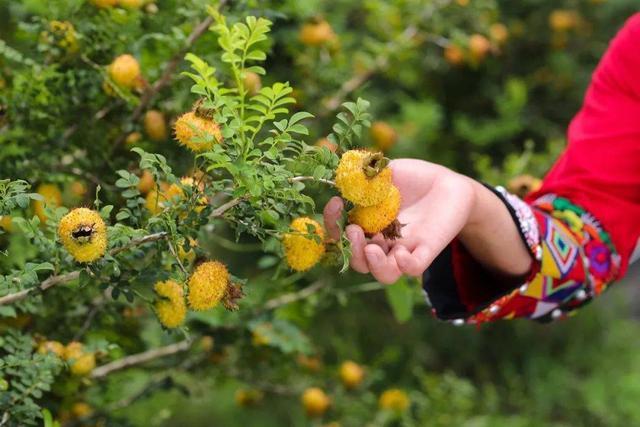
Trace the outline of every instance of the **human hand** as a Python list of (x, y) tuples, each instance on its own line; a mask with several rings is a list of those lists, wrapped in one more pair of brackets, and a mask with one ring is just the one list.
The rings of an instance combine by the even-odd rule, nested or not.
[[(352, 252), (351, 267), (361, 273), (371, 273), (379, 282), (387, 284), (394, 283), (404, 274), (412, 276), (421, 276), (435, 258), (461, 231), (468, 222), (474, 201), (475, 190), (473, 181), (444, 167), (424, 161), (411, 159), (393, 160), (389, 166), (393, 172), (393, 183), (399, 189), (402, 199), (398, 220), (403, 225), (400, 238), (394, 240), (386, 239), (380, 234), (367, 238), (361, 227), (354, 225), (347, 226), (346, 234), (351, 243)], [(339, 239), (340, 231), (337, 222), (342, 214), (344, 203), (340, 197), (333, 197), (324, 209), (325, 227), (332, 238)]]

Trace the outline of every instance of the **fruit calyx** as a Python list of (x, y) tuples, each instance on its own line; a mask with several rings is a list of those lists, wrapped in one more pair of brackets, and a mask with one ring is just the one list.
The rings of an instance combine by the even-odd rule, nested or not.
[(383, 171), (389, 165), (390, 161), (388, 158), (384, 157), (384, 153), (379, 152), (369, 154), (364, 158), (363, 165), (363, 170), (367, 178), (373, 178)]

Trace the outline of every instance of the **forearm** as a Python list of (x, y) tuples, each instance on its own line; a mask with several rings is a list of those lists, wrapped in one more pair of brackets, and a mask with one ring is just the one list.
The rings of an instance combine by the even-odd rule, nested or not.
[(514, 276), (522, 276), (527, 274), (531, 266), (532, 258), (519, 233), (517, 226), (503, 202), (493, 193), (481, 184), (466, 177), (470, 181), (473, 189), (473, 203), (466, 224), (461, 231), (458, 237), (462, 243), (472, 256), (487, 268), (503, 274)]

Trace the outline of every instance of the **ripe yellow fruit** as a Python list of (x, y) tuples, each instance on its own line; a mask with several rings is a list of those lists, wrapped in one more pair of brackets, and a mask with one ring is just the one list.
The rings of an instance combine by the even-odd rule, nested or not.
[(52, 353), (61, 358), (63, 358), (65, 354), (65, 346), (57, 341), (43, 341), (38, 347), (38, 353), (43, 354)]
[(287, 264), (294, 270), (299, 271), (304, 271), (308, 270), (318, 263), (324, 254), (325, 250), (324, 240), (325, 234), (321, 225), (316, 221), (307, 217), (301, 217), (293, 220), (290, 225), (292, 232), (286, 233), (283, 237), (284, 250)]
[(93, 408), (88, 404), (84, 402), (77, 402), (72, 405), (71, 409), (71, 413), (77, 418), (83, 418), (88, 417), (93, 414)]
[(381, 409), (396, 412), (402, 412), (408, 409), (410, 405), (410, 401), (408, 395), (402, 390), (393, 388), (395, 389), (389, 389), (383, 392), (379, 398), (378, 404)]
[(144, 170), (140, 178), (138, 185), (138, 189), (142, 194), (146, 194), (153, 190), (155, 186), (155, 181), (152, 173), (148, 170)]
[(331, 405), (330, 399), (322, 389), (316, 387), (312, 387), (305, 390), (301, 398), (302, 403), (308, 416), (313, 417), (318, 417), (324, 414)]
[(118, 1), (119, 0), (91, 0), (91, 3), (97, 7), (102, 8), (110, 8), (116, 5)]
[(473, 34), (469, 39), (469, 49), (471, 58), (478, 62), (482, 61), (487, 55), (490, 51), (492, 47), (491, 42), (484, 36), (480, 34)]
[(92, 353), (84, 353), (79, 357), (74, 360), (71, 365), (70, 370), (73, 375), (80, 376), (84, 376), (90, 374), (96, 365), (95, 355)]
[(367, 235), (373, 235), (381, 232), (391, 225), (398, 215), (400, 209), (401, 199), (400, 191), (393, 184), (386, 199), (380, 204), (367, 207), (356, 206), (349, 214), (349, 219), (350, 223), (359, 225)]
[(520, 175), (510, 180), (507, 185), (507, 188), (509, 192), (513, 193), (522, 198), (533, 192), (539, 190), (542, 185), (542, 181), (539, 179), (530, 175)]
[(155, 309), (157, 317), (163, 326), (167, 328), (175, 328), (183, 324), (185, 319), (187, 310), (182, 286), (173, 280), (169, 280), (162, 282), (157, 282), (154, 286), (155, 292), (162, 298), (155, 303)]
[(202, 351), (206, 352), (210, 352), (214, 349), (215, 342), (214, 338), (211, 336), (204, 336), (200, 339), (199, 343), (199, 347)]
[(103, 256), (106, 250), (107, 244), (106, 226), (98, 212), (85, 208), (78, 208), (71, 211), (62, 218), (58, 226), (58, 235), (65, 248), (78, 262), (91, 262), (96, 260)]
[(489, 32), (491, 39), (496, 43), (500, 45), (504, 44), (507, 40), (509, 36), (509, 32), (507, 28), (504, 24), (500, 23), (495, 23), (490, 26)]
[(11, 232), (13, 229), (12, 220), (11, 216), (7, 215), (3, 216), (0, 216), (0, 228), (4, 229), (7, 232)]
[(130, 54), (124, 54), (115, 58), (113, 62), (109, 65), (107, 70), (112, 80), (119, 85), (130, 89), (135, 87), (137, 83), (141, 78), (141, 73), (138, 61)]
[(456, 66), (460, 65), (464, 62), (465, 58), (465, 54), (461, 47), (457, 45), (453, 44), (449, 44), (444, 51), (444, 56), (446, 61), (450, 64)]
[(220, 128), (217, 123), (213, 120), (201, 117), (193, 112), (188, 112), (179, 117), (174, 126), (175, 136), (179, 143), (187, 147), (195, 152), (200, 152), (208, 150), (212, 148), (214, 144), (222, 142), (223, 138)]
[(69, 188), (72, 194), (78, 198), (82, 198), (86, 196), (88, 190), (86, 185), (82, 182), (77, 180), (72, 182)]
[(188, 282), (188, 297), (189, 305), (194, 311), (207, 310), (217, 305), (224, 297), (229, 285), (230, 278), (226, 267), (221, 263), (217, 261), (208, 261), (198, 266), (192, 274)]
[(317, 147), (325, 147), (330, 151), (334, 153), (336, 152), (338, 148), (337, 144), (333, 143), (327, 138), (321, 138), (316, 141), (314, 145)]
[(64, 347), (63, 358), (68, 361), (68, 360), (77, 359), (81, 357), (84, 353), (84, 347), (82, 343), (76, 341), (72, 341)]
[(344, 385), (349, 389), (355, 388), (361, 384), (364, 378), (364, 369), (358, 364), (352, 361), (346, 361), (341, 364), (339, 372), (340, 378)]
[(133, 145), (137, 143), (142, 139), (142, 135), (141, 133), (136, 131), (137, 132), (132, 132), (128, 134), (125, 140), (125, 144), (129, 146)]
[(141, 8), (144, 3), (144, 0), (118, 0), (118, 3), (121, 7), (129, 9), (137, 9)]
[(254, 96), (259, 92), (262, 87), (261, 77), (257, 73), (250, 71), (243, 71), (243, 84), (247, 92), (250, 96)]
[(549, 16), (549, 24), (553, 31), (560, 32), (565, 32), (575, 28), (578, 24), (580, 20), (580, 16), (576, 11), (572, 10), (565, 10), (559, 9), (551, 12)]
[(249, 389), (238, 389), (235, 394), (235, 401), (238, 406), (246, 407), (255, 405), (261, 402), (264, 397), (263, 392), (259, 390)]
[(372, 138), (374, 143), (379, 150), (385, 151), (389, 149), (395, 145), (397, 141), (398, 137), (397, 133), (394, 128), (389, 125), (387, 122), (377, 121), (372, 124), (370, 132)]
[(301, 28), (299, 34), (299, 40), (304, 44), (308, 46), (319, 46), (335, 40), (336, 36), (330, 24), (325, 20), (320, 20), (314, 23), (312, 22), (304, 24)]
[(145, 131), (148, 136), (152, 141), (160, 142), (166, 140), (168, 136), (168, 131), (166, 121), (163, 113), (157, 110), (150, 110), (145, 113), (144, 120), (144, 127)]
[(47, 221), (47, 216), (45, 211), (45, 207), (54, 208), (58, 207), (62, 205), (62, 194), (59, 188), (53, 184), (44, 184), (40, 184), (35, 191), (45, 199), (41, 201), (34, 201), (33, 205), (35, 213), (43, 223)]
[(375, 153), (363, 150), (350, 150), (343, 154), (337, 169), (335, 181), (336, 185), (343, 197), (356, 204), (362, 206), (372, 206), (382, 203), (388, 195), (392, 182), (392, 173), (391, 169), (387, 167), (387, 162), (384, 158), (381, 153)]

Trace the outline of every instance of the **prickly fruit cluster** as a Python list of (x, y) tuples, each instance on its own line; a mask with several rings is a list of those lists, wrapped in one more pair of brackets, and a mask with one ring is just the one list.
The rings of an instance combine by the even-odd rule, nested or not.
[(214, 120), (199, 116), (197, 113), (192, 111), (184, 114), (178, 118), (174, 126), (175, 136), (179, 143), (187, 147), (195, 152), (200, 152), (208, 150), (212, 148), (214, 144), (222, 142), (223, 137), (219, 126)]
[(391, 186), (388, 196), (383, 202), (377, 205), (366, 207), (357, 206), (349, 212), (349, 219), (350, 223), (359, 225), (363, 230), (367, 234), (373, 235), (382, 232), (396, 220), (400, 209), (401, 199), (400, 192), (395, 186)]
[(324, 254), (325, 250), (324, 238), (325, 236), (322, 226), (316, 221), (307, 217), (301, 217), (293, 220), (290, 225), (291, 232), (285, 234), (283, 239), (286, 261), (290, 268), (297, 271), (304, 271), (308, 270), (318, 263)]
[(141, 73), (138, 61), (130, 54), (124, 54), (115, 58), (115, 60), (109, 65), (108, 70), (109, 75), (114, 82), (123, 87), (133, 89), (141, 78)]
[(398, 389), (388, 389), (382, 393), (379, 399), (379, 406), (381, 409), (396, 412), (403, 412), (409, 408), (410, 404), (410, 400), (406, 393), (402, 390)]
[(68, 344), (65, 348), (62, 357), (70, 364), (70, 370), (73, 375), (82, 376), (88, 375), (96, 366), (95, 354), (92, 352), (86, 352), (82, 343), (74, 341)]
[(217, 305), (225, 296), (230, 285), (230, 278), (226, 267), (221, 263), (217, 261), (208, 261), (198, 266), (189, 279), (188, 284), (188, 296), (189, 306), (194, 310), (207, 310)]
[(352, 361), (344, 361), (340, 367), (339, 374), (342, 382), (346, 388), (351, 389), (358, 387), (362, 382), (364, 378), (364, 369), (358, 364)]
[(36, 192), (43, 197), (42, 201), (38, 200), (34, 201), (33, 205), (35, 214), (38, 216), (41, 222), (46, 222), (47, 218), (45, 207), (54, 208), (58, 207), (62, 205), (62, 194), (59, 188), (54, 184), (48, 184), (44, 183), (37, 186)]
[(162, 282), (155, 283), (154, 289), (157, 295), (162, 298), (155, 303), (155, 312), (161, 324), (167, 328), (175, 328), (183, 324), (185, 319), (187, 310), (182, 286), (173, 280), (169, 280)]
[(302, 403), (308, 416), (313, 417), (318, 417), (324, 414), (331, 405), (330, 399), (322, 389), (316, 387), (312, 387), (305, 390), (301, 398)]
[(388, 166), (388, 161), (381, 153), (361, 150), (351, 150), (344, 154), (336, 171), (336, 185), (343, 197), (355, 204), (354, 209), (350, 212), (349, 219), (351, 223), (359, 225), (367, 235), (372, 235), (382, 232), (387, 238), (395, 238), (399, 236), (396, 218), (400, 210), (401, 198), (400, 191), (392, 184), (392, 171)]
[(372, 206), (381, 203), (388, 195), (389, 189), (392, 184), (392, 176), (391, 169), (387, 168), (388, 162), (381, 153), (372, 152), (364, 150), (350, 150), (343, 154), (337, 169), (335, 181), (336, 185), (343, 197), (357, 205), (362, 206)]
[(78, 208), (71, 211), (61, 219), (58, 228), (58, 235), (65, 248), (78, 262), (91, 262), (96, 260), (104, 255), (107, 245), (106, 226), (98, 212), (85, 208)]

